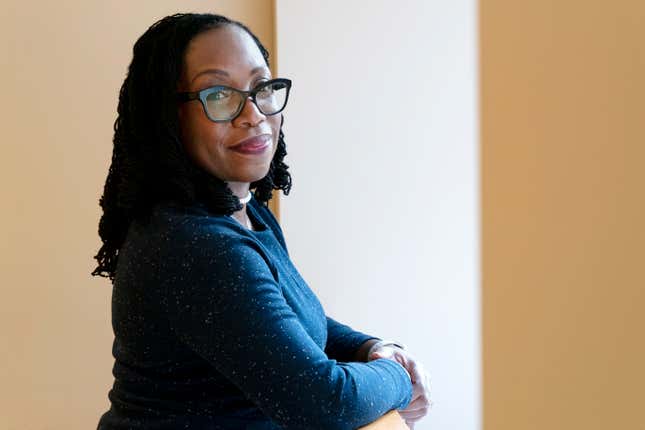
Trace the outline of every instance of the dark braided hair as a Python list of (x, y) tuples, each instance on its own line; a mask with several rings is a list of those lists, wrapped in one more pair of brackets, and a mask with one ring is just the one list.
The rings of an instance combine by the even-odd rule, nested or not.
[[(98, 264), (91, 275), (107, 277), (113, 282), (119, 253), (132, 220), (149, 218), (154, 205), (162, 201), (171, 201), (183, 205), (190, 205), (201, 201), (211, 213), (229, 215), (243, 208), (239, 200), (224, 181), (203, 170), (189, 159), (181, 145), (177, 108), (175, 101), (176, 86), (183, 67), (185, 50), (190, 41), (201, 32), (226, 25), (235, 25), (245, 30), (254, 40), (269, 67), (269, 53), (254, 34), (243, 24), (220, 15), (187, 13), (167, 16), (154, 23), (135, 43), (127, 75), (120, 90), (116, 120), (114, 124), (113, 153), (102, 196), (99, 203), (103, 211), (99, 224), (99, 234), (103, 243), (95, 258)], [(256, 199), (266, 206), (274, 190), (281, 189), (287, 196), (291, 187), (291, 176), (283, 159), (287, 153), (281, 124), (277, 148), (266, 176), (250, 184)]]

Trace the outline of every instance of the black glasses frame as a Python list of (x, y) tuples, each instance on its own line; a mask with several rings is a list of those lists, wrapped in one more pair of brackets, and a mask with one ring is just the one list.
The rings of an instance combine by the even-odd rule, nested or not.
[[(247, 91), (240, 90), (235, 88), (223, 85), (219, 85), (208, 87), (198, 91), (192, 92), (181, 92), (176, 94), (178, 102), (187, 102), (193, 100), (199, 100), (207, 117), (212, 121), (218, 123), (233, 121), (242, 111), (247, 100), (250, 96), (253, 102), (261, 113), (268, 116), (274, 115), (279, 113), (286, 107), (289, 96), (292, 80), (284, 78), (276, 78), (261, 83), (251, 90)], [(206, 98), (212, 93), (221, 89), (231, 90), (238, 93), (242, 96), (241, 101), (236, 111), (232, 114), (230, 118), (224, 119), (215, 119), (211, 117), (207, 109)], [(277, 83), (285, 83), (287, 92), (284, 103), (281, 109), (270, 114), (264, 112), (257, 103), (256, 97), (259, 92), (267, 86)]]

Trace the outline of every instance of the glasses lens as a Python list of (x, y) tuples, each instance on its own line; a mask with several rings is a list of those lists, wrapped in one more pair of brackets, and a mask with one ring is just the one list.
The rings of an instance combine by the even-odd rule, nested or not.
[(220, 120), (226, 120), (231, 118), (237, 110), (240, 104), (241, 97), (239, 93), (230, 89), (222, 88), (218, 88), (206, 96), (206, 104), (209, 114), (213, 119)]
[(288, 85), (283, 82), (273, 82), (263, 87), (257, 94), (256, 99), (258, 107), (265, 115), (270, 115), (276, 113), (284, 108), (287, 99), (288, 89)]

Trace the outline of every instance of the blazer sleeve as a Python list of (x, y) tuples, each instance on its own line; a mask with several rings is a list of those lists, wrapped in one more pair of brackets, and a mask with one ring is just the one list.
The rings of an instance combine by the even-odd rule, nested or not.
[(266, 260), (258, 244), (248, 237), (211, 228), (207, 221), (183, 232), (179, 231), (167, 240), (172, 250), (164, 256), (162, 284), (168, 320), (178, 339), (210, 363), (219, 372), (231, 381), (267, 416), (285, 429), (353, 429), (368, 424), (392, 409), (406, 407), (412, 398), (412, 385), (406, 370), (396, 361), (380, 359), (365, 363), (342, 363), (328, 357), (309, 335), (284, 298), (274, 277), (275, 266)]
[[(383, 340), (375, 336), (371, 336), (358, 331), (354, 330), (349, 326), (341, 323), (328, 316), (327, 317), (327, 330), (328, 336), (325, 351), (329, 358), (344, 362), (353, 362), (357, 351), (364, 342), (371, 339)], [(267, 207), (260, 205), (259, 210), (264, 214), (264, 218), (271, 227), (278, 241), (282, 246), (286, 253), (289, 255), (287, 247), (281, 227), (273, 214)]]
[(328, 334), (327, 341), (325, 348), (325, 352), (329, 358), (344, 362), (350, 362), (355, 361), (355, 354), (363, 343), (368, 340), (373, 339), (383, 340), (380, 338), (373, 336), (354, 330), (350, 326), (340, 323), (327, 315), (327, 330)]

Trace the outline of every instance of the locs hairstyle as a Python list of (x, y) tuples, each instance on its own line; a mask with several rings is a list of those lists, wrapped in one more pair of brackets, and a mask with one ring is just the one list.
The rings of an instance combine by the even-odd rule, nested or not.
[[(133, 49), (133, 58), (120, 91), (114, 131), (112, 160), (99, 204), (103, 211), (99, 224), (99, 234), (103, 243), (95, 258), (98, 264), (91, 275), (107, 277), (113, 282), (119, 253), (131, 221), (148, 217), (157, 202), (168, 201), (187, 206), (201, 201), (211, 213), (229, 215), (244, 207), (224, 181), (208, 173), (190, 161), (181, 144), (177, 108), (175, 100), (176, 87), (182, 70), (186, 46), (199, 33), (225, 25), (235, 25), (245, 30), (254, 40), (269, 66), (269, 53), (254, 34), (243, 24), (220, 15), (187, 13), (167, 16), (154, 23), (136, 42)], [(272, 190), (282, 189), (287, 196), (291, 187), (291, 176), (283, 160), (287, 152), (282, 127), (279, 132), (278, 144), (267, 175), (263, 178), (250, 184), (250, 188), (255, 190), (256, 199), (265, 205), (272, 197)]]

